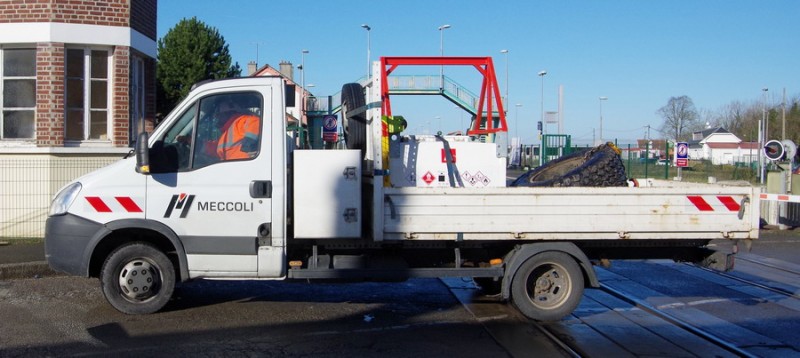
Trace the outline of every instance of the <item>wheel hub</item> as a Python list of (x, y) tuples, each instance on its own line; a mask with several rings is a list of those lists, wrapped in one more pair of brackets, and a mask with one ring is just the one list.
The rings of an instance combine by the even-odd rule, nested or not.
[(537, 277), (532, 288), (532, 301), (541, 306), (556, 306), (562, 301), (568, 297), (569, 289), (569, 280), (555, 268), (551, 268)]
[(538, 296), (550, 292), (555, 284), (549, 277), (541, 277), (536, 281), (535, 288), (535, 292), (536, 296)]
[(153, 296), (157, 293), (158, 284), (160, 280), (160, 276), (158, 271), (153, 265), (146, 261), (142, 260), (134, 260), (125, 265), (120, 272), (119, 279), (119, 283), (122, 294), (129, 299), (139, 301), (145, 300)]

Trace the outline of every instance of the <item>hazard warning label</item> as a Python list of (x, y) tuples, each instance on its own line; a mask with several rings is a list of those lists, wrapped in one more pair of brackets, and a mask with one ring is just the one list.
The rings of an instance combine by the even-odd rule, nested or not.
[(427, 171), (421, 178), (426, 184), (430, 185), (436, 178), (430, 171)]
[(468, 171), (465, 171), (461, 176), (464, 181), (468, 183), (472, 186), (488, 186), (491, 182), (490, 178), (484, 174), (480, 171), (478, 171), (474, 174), (472, 174)]

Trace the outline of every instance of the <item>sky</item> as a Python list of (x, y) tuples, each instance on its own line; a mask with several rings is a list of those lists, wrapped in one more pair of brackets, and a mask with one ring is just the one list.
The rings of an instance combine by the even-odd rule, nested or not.
[[(698, 110), (716, 111), (734, 101), (753, 103), (764, 100), (764, 87), (769, 102), (780, 103), (783, 89), (791, 99), (800, 96), (800, 27), (796, 26), (800, 11), (800, 0), (673, 0), (541, 1), (407, 0), (394, 2), (378, 0), (324, 0), (292, 1), (237, 0), (161, 0), (158, 4), (158, 38), (162, 37), (182, 19), (194, 17), (217, 29), (224, 38), (232, 56), (246, 74), (247, 63), (252, 61), (277, 67), (282, 60), (305, 65), (304, 81), (315, 96), (326, 96), (338, 92), (345, 83), (354, 82), (366, 75), (368, 46), (372, 62), (383, 56), (439, 56), (442, 50), (446, 56), (492, 56), (502, 95), (507, 96), (506, 107), (510, 136), (519, 136), (526, 145), (539, 143), (536, 126), (544, 111), (558, 111), (559, 88), (563, 88), (563, 134), (571, 135), (573, 143), (591, 145), (599, 136), (602, 115), (602, 139), (628, 143), (646, 136), (650, 125), (650, 138), (664, 138), (658, 130), (664, 122), (657, 112), (671, 97), (690, 96)], [(403, 115), (417, 132), (453, 131), (467, 127), (469, 116), (441, 96), (392, 96), (393, 115)], [(445, 75), (476, 93), (481, 92), (476, 70), (445, 67)], [(399, 74), (438, 75), (437, 67), (416, 67)], [(559, 127), (550, 123), (545, 132), (555, 134)], [(295, 81), (302, 80), (299, 71), (295, 68)], [(452, 26), (442, 32), (437, 28), (446, 24)], [(366, 23), (372, 28), (368, 33), (361, 25)]]

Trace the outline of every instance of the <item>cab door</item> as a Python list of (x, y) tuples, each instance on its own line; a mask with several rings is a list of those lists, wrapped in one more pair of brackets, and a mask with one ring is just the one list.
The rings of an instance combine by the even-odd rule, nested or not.
[[(258, 270), (258, 253), (259, 241), (268, 240), (272, 218), (271, 199), (272, 159), (271, 146), (268, 142), (272, 132), (271, 123), (265, 114), (270, 112), (271, 87), (261, 86), (234, 92), (218, 90), (196, 96), (196, 100), (181, 105), (176, 119), (166, 128), (157, 132), (150, 151), (151, 173), (147, 180), (147, 218), (165, 223), (179, 236), (186, 252), (190, 277), (256, 277)], [(238, 108), (226, 112), (221, 109), (232, 104)], [(223, 150), (234, 147), (239, 150), (234, 155)]]

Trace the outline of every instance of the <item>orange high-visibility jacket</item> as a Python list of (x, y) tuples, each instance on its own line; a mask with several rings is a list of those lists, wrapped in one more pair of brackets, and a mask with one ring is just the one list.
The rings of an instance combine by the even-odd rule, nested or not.
[[(236, 114), (227, 122), (219, 139), (217, 145), (217, 154), (221, 160), (244, 159), (252, 157), (248, 154), (258, 150), (254, 147), (258, 140), (260, 133), (260, 121), (257, 116), (249, 114)], [(241, 146), (249, 141), (253, 147), (249, 148), (244, 148)]]

